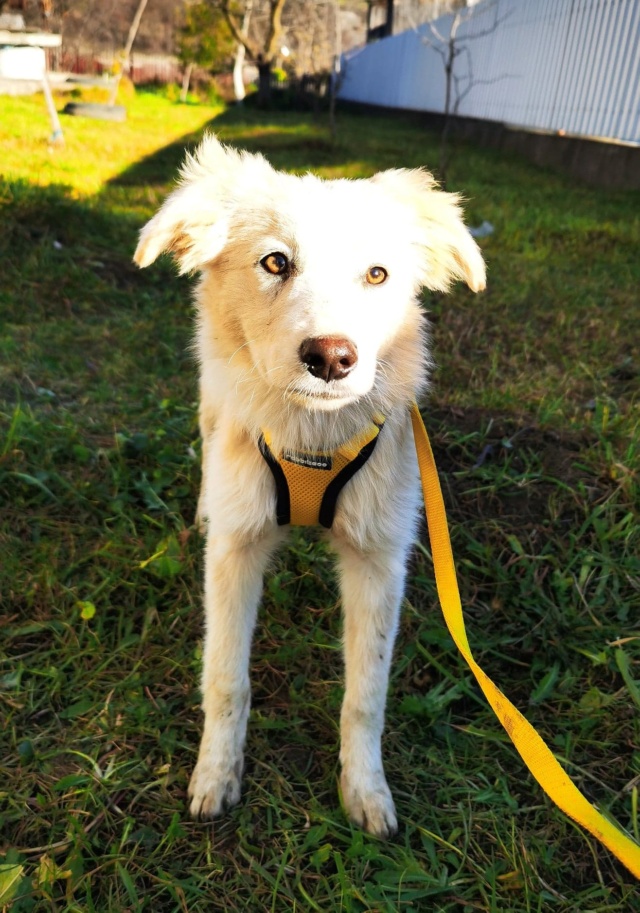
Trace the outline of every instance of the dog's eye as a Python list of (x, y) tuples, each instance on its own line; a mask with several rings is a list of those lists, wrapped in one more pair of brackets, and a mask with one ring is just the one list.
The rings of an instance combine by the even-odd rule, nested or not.
[(367, 283), (374, 285), (382, 284), (388, 278), (388, 272), (382, 266), (373, 266), (367, 271), (366, 278)]
[(281, 275), (289, 271), (289, 260), (285, 255), (279, 252), (274, 252), (264, 257), (260, 262), (262, 267), (268, 272), (274, 275)]

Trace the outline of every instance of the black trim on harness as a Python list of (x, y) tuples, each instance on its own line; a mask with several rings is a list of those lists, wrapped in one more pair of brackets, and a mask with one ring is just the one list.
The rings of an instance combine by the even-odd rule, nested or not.
[(278, 525), (286, 525), (290, 523), (290, 496), (288, 484), (284, 473), (280, 464), (276, 459), (266, 442), (263, 435), (261, 435), (258, 444), (260, 451), (273, 475), (276, 487), (276, 517)]
[(323, 496), (319, 511), (319, 522), (323, 527), (330, 529), (334, 519), (338, 496), (345, 485), (367, 461), (373, 452), (378, 441), (383, 425), (381, 423), (379, 433), (361, 449), (357, 456), (342, 469), (328, 485)]

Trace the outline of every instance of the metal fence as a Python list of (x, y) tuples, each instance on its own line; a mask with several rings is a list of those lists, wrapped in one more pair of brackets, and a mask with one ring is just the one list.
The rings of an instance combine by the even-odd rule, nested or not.
[[(520, 127), (640, 143), (640, 0), (488, 0), (464, 11), (455, 44), (450, 110), (462, 116), (502, 122)], [(448, 40), (454, 17), (447, 14), (436, 21), (431, 29), (428, 23), (355, 51), (345, 61), (344, 74), (338, 95), (341, 99), (414, 110), (444, 112), (446, 85), (444, 60), (448, 49), (433, 32)]]

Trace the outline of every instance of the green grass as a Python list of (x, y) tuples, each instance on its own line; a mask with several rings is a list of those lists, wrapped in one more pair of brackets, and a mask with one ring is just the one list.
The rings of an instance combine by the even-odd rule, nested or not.
[[(177, 278), (168, 260), (140, 273), (130, 263), (138, 230), (170, 187), (184, 148), (207, 122), (227, 141), (264, 152), (280, 167), (356, 177), (384, 168), (437, 162), (438, 138), (407, 121), (341, 116), (335, 146), (324, 122), (293, 114), (268, 115), (175, 105), (158, 96), (138, 94), (123, 125), (66, 118), (66, 147), (49, 150), (41, 99), (3, 99), (0, 258), (0, 595), (2, 635), (0, 763), (0, 910), (75, 913), (135, 911), (470, 911), (597, 913), (638, 909), (637, 886), (629, 873), (550, 804), (525, 769), (453, 647), (437, 607), (428, 548), (418, 545), (412, 565), (389, 697), (385, 746), (387, 771), (401, 821), (400, 835), (385, 844), (362, 834), (346, 822), (337, 797), (338, 718), (341, 695), (339, 604), (330, 556), (313, 536), (295, 535), (266, 584), (252, 664), (253, 698), (243, 802), (225, 818), (207, 826), (188, 820), (185, 799), (201, 723), (198, 698), (201, 639), (200, 585), (202, 543), (191, 526), (199, 481), (195, 369), (190, 354), (189, 280)], [(436, 362), (429, 425), (443, 480), (472, 649), (483, 666), (540, 730), (586, 795), (640, 837), (640, 587), (638, 379), (639, 194), (602, 194), (508, 157), (461, 144), (455, 148), (448, 186), (465, 193), (470, 224), (491, 220), (497, 231), (483, 243), (490, 270), (489, 290), (478, 298), (463, 289), (428, 299)]]

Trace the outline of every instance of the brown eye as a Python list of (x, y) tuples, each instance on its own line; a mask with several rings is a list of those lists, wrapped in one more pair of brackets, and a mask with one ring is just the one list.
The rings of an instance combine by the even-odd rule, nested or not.
[(388, 275), (387, 271), (383, 267), (377, 266), (373, 266), (367, 271), (366, 278), (367, 283), (374, 285), (378, 285), (383, 283), (387, 279)]
[(262, 267), (268, 272), (274, 275), (281, 275), (289, 271), (289, 260), (285, 255), (279, 252), (274, 252), (264, 257), (260, 262)]

